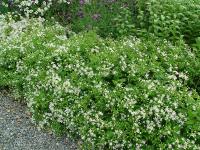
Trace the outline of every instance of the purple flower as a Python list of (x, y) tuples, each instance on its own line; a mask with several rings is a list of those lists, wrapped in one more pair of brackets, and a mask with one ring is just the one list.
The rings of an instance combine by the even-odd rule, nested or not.
[(85, 4), (85, 0), (81, 0), (79, 1), (80, 5), (84, 5)]
[(92, 17), (93, 20), (97, 20), (102, 16), (99, 14), (94, 14)]

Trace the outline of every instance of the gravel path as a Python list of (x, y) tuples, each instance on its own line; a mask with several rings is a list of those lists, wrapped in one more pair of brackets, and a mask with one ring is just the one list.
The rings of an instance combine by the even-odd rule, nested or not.
[(54, 135), (42, 131), (38, 131), (36, 126), (32, 124), (29, 116), (26, 112), (26, 106), (14, 101), (0, 91), (0, 150), (74, 150), (76, 149), (75, 142), (74, 144), (71, 140), (64, 138), (57, 139)]

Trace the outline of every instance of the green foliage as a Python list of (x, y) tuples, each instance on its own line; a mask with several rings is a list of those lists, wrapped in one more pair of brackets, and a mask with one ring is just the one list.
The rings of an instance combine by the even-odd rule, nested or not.
[(115, 38), (120, 37), (132, 35), (136, 32), (136, 29), (133, 23), (133, 20), (131, 12), (128, 8), (121, 7), (119, 10), (119, 12), (116, 17), (111, 20), (108, 28), (100, 29), (99, 33), (100, 35), (104, 35), (104, 37), (106, 36), (105, 33), (110, 36)]
[[(129, 0), (125, 0), (121, 1), (92, 1), (88, 4), (81, 6), (77, 7), (73, 7), (72, 14), (74, 14), (72, 17), (72, 30), (76, 32), (79, 32), (88, 29), (88, 30), (95, 29), (99, 35), (103, 37), (107, 37), (110, 36), (115, 38), (126, 35), (130, 35), (130, 33), (133, 33), (134, 29), (132, 14), (132, 13), (129, 6), (130, 2)], [(74, 15), (78, 13), (78, 15)]]
[[(83, 148), (88, 149), (92, 148), (99, 149), (199, 149), (200, 133), (200, 96), (193, 90), (187, 88), (187, 84), (190, 77), (188, 70), (196, 60), (196, 54), (191, 51), (181, 40), (174, 45), (167, 41), (153, 37), (149, 37), (149, 40), (141, 38), (141, 39), (132, 36), (115, 41), (111, 39), (102, 39), (94, 32), (85, 32), (73, 35), (69, 38), (64, 34), (67, 29), (57, 24), (44, 26), (41, 20), (24, 20), (12, 23), (7, 22), (2, 18), (1, 34), (0, 39), (0, 71), (1, 76), (0, 85), (7, 85), (11, 86), (18, 91), (22, 91), (28, 106), (33, 115), (33, 119), (37, 122), (40, 127), (51, 127), (55, 132), (60, 133), (64, 131), (82, 140)], [(8, 34), (4, 34), (7, 27), (11, 28)]]
[(146, 0), (144, 1), (138, 1), (137, 5), (138, 9), (138, 21), (137, 25), (142, 28), (145, 28), (150, 32), (154, 33), (156, 36), (161, 37), (167, 38), (172, 40), (176, 40), (183, 36), (185, 40), (189, 43), (194, 43), (195, 38), (199, 37), (200, 35), (200, 1), (198, 0), (165, 0), (167, 1), (159, 0)]
[(2, 4), (0, 4), (0, 13), (12, 12), (13, 16), (14, 17), (19, 19), (20, 16), (32, 17), (36, 17), (41, 16), (49, 20), (55, 19), (65, 25), (71, 25), (72, 30), (77, 33), (84, 30), (88, 30), (95, 29), (101, 37), (106, 37), (110, 36), (116, 38), (125, 36), (129, 35), (148, 36), (149, 33), (152, 33), (159, 37), (167, 39), (173, 41), (178, 40), (183, 37), (187, 43), (191, 44), (195, 43), (195, 39), (200, 36), (200, 0), (133, 0), (122, 0), (118, 1), (108, 0), (110, 1), (94, 0), (85, 1), (83, 0), (69, 0), (65, 1), (61, 0), (57, 1), (46, 1), (40, 0), (30, 1), (26, 0), (12, 1), (7, 1), (3, 0)]
[(197, 92), (200, 93), (200, 78), (199, 80), (200, 74), (200, 66), (199, 68), (200, 64), (200, 38), (198, 38), (197, 37), (196, 42), (197, 43), (193, 44), (192, 49), (196, 56), (195, 61), (192, 63), (191, 61), (191, 66), (193, 66), (188, 68), (188, 72), (189, 72), (191, 77), (188, 83), (189, 87), (196, 89)]
[[(74, 137), (82, 140), (82, 149), (200, 149), (200, 79), (200, 4), (199, 0), (145, 0), (102, 1), (96, 0), (84, 2), (79, 0), (71, 1), (23, 1), (19, 0), (8, 4), (6, 0), (0, 3), (0, 13), (9, 13), (5, 15), (0, 15), (0, 87), (9, 87), (13, 89), (16, 98), (25, 98), (28, 106), (33, 115), (33, 119), (41, 128), (48, 127), (58, 134), (67, 133)], [(52, 20), (52, 17), (66, 25), (70, 23), (70, 27), (76, 34)], [(11, 18), (22, 19), (16, 22)], [(40, 17), (35, 20), (31, 17)], [(183, 39), (191, 46), (186, 45)], [(29, 17), (24, 20), (22, 16)], [(45, 21), (47, 18), (50, 22)]]

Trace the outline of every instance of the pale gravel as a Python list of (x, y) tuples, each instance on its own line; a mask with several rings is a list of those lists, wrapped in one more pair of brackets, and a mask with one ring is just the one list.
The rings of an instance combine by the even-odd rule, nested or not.
[(0, 92), (0, 150), (73, 150), (77, 149), (76, 142), (72, 141), (72, 140), (65, 137), (59, 138), (54, 135), (44, 131), (38, 130), (36, 126), (32, 123), (29, 115), (26, 109), (26, 105), (20, 103), (11, 98), (1, 91)]

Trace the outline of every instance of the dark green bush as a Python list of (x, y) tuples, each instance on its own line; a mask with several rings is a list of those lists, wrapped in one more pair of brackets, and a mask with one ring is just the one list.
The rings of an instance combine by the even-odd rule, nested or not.
[(137, 1), (138, 14), (137, 18), (138, 18), (137, 26), (141, 28), (145, 28), (150, 32), (154, 33), (156, 36), (161, 37), (168, 38), (166, 39), (176, 40), (182, 37), (189, 43), (194, 43), (196, 38), (200, 36), (200, 1), (198, 0), (165, 0), (167, 1), (159, 0), (146, 0), (144, 1)]
[(198, 38), (197, 37), (196, 42), (197, 43), (193, 44), (192, 49), (196, 56), (195, 60), (192, 64), (191, 62), (191, 67), (188, 68), (188, 71), (190, 75), (190, 79), (188, 83), (188, 86), (194, 89), (196, 89), (197, 92), (200, 93), (200, 69), (199, 65), (200, 67), (200, 38)]
[(72, 8), (77, 8), (72, 10), (72, 14), (77, 14), (78, 11), (78, 15), (76, 15), (72, 16), (72, 30), (76, 32), (78, 32), (82, 31), (86, 29), (96, 29), (99, 35), (103, 37), (107, 37), (110, 36), (115, 38), (129, 34), (134, 31), (133, 19), (133, 15), (131, 11), (131, 1), (129, 0), (115, 1), (100, 1), (96, 0), (98, 1), (92, 1), (88, 4), (79, 6), (80, 7), (74, 7)]

